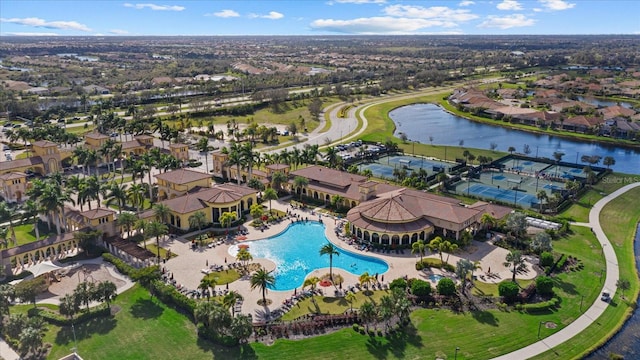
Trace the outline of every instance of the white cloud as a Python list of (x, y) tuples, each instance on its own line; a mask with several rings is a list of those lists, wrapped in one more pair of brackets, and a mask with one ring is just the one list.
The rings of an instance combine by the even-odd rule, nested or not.
[(340, 3), (363, 4), (381, 4), (386, 3), (386, 0), (335, 0), (335, 2)]
[(512, 14), (504, 17), (496, 16), (492, 15), (488, 16), (486, 20), (477, 27), (484, 28), (492, 28), (507, 29), (516, 27), (520, 27), (533, 26), (537, 20), (528, 18), (522, 14)]
[(5, 33), (1, 35), (6, 36), (59, 36), (59, 34), (55, 33), (45, 33), (25, 32), (11, 32), (9, 33)]
[(453, 9), (446, 7), (428, 7), (404, 5), (393, 5), (385, 8), (384, 13), (388, 16), (426, 19), (435, 19), (443, 21), (461, 22), (476, 19), (478, 16), (465, 9)]
[(138, 9), (143, 9), (148, 8), (155, 11), (182, 11), (186, 8), (185, 7), (176, 5), (158, 5), (150, 3), (140, 3), (136, 4), (126, 3), (123, 5), (126, 7)]
[(249, 14), (250, 19), (251, 18), (261, 18), (275, 20), (280, 19), (284, 17), (284, 15), (278, 12), (272, 11), (267, 14), (253, 14), (255, 13)]
[(239, 17), (240, 15), (239, 13), (233, 10), (227, 9), (210, 14), (210, 15), (223, 18)]
[(515, 0), (503, 0), (503, 2), (499, 3), (496, 7), (500, 10), (514, 11), (523, 9), (522, 5), (517, 1)]
[(576, 3), (569, 3), (565, 1), (561, 0), (539, 0), (539, 3), (546, 9), (552, 11), (558, 11), (570, 9), (575, 7)]
[(37, 18), (0, 18), (0, 22), (12, 23), (17, 24), (34, 27), (41, 28), (55, 29), (70, 30), (75, 30), (87, 32), (93, 31), (85, 25), (74, 21), (47, 21), (43, 19)]
[(365, 35), (386, 34), (398, 34), (396, 35), (422, 33), (420, 30), (432, 27), (442, 27), (449, 28), (458, 26), (455, 22), (447, 21), (410, 18), (382, 17), (372, 17), (368, 18), (361, 18), (349, 20), (320, 19), (313, 21), (310, 25), (311, 29), (322, 30), (340, 33)]
[(125, 35), (129, 33), (127, 30), (117, 29), (113, 29), (109, 31), (110, 34), (117, 35)]
[(475, 3), (474, 1), (464, 0), (466, 1), (462, 1), (457, 5), (460, 7), (464, 7), (472, 5), (476, 4)]

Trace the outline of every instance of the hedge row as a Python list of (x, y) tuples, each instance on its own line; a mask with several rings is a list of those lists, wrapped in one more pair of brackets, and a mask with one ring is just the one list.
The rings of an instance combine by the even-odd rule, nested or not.
[(96, 308), (92, 308), (87, 311), (80, 312), (78, 316), (74, 317), (73, 321), (69, 318), (63, 316), (57, 313), (41, 308), (33, 308), (28, 310), (28, 315), (31, 317), (36, 316), (40, 316), (47, 322), (53, 325), (60, 326), (69, 326), (73, 324), (80, 324), (95, 318), (106, 317), (110, 316), (111, 312), (110, 307), (98, 307)]
[(160, 280), (151, 282), (149, 290), (157, 296), (162, 301), (166, 304), (171, 304), (182, 310), (191, 317), (193, 316), (196, 304), (195, 300), (188, 297), (181, 293), (173, 286), (167, 284)]
[(123, 261), (117, 257), (109, 253), (103, 253), (102, 256), (105, 261), (112, 263), (121, 274), (131, 277), (134, 275), (137, 269)]
[(424, 258), (421, 262), (417, 262), (416, 265), (416, 270), (421, 270), (425, 268), (435, 268), (444, 269), (451, 272), (455, 272), (455, 268), (452, 264), (444, 263), (439, 259), (431, 258)]
[(522, 304), (515, 307), (519, 310), (523, 310), (529, 313), (536, 313), (550, 311), (556, 308), (560, 304), (561, 298), (555, 296), (549, 300), (544, 302), (528, 304)]

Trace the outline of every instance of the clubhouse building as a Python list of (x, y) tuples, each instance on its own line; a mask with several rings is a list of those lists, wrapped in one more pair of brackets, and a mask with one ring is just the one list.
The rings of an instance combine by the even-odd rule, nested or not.
[(428, 240), (433, 233), (458, 239), (463, 231), (476, 231), (482, 215), (488, 213), (498, 220), (510, 213), (513, 209), (484, 202), (478, 202), (472, 205), (463, 205), (458, 200), (421, 191), (368, 180), (365, 176), (348, 173), (320, 166), (312, 166), (291, 172), (291, 176), (300, 176), (307, 179), (308, 185), (301, 188), (294, 188), (293, 181), (289, 181), (290, 191), (327, 203), (336, 195), (340, 196), (344, 206), (351, 208), (347, 215), (351, 233), (361, 241), (385, 245), (408, 245), (418, 240)]

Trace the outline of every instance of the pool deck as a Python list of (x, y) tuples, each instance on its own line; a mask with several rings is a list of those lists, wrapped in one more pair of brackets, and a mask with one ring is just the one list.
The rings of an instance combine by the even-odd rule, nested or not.
[[(228, 242), (213, 248), (204, 247), (191, 250), (191, 242), (182, 237), (168, 240), (161, 245), (180, 255), (167, 261), (163, 266), (172, 273), (176, 283), (190, 289), (196, 289), (204, 275), (201, 270), (214, 264), (225, 265), (225, 258), (228, 263), (236, 262), (234, 256), (229, 254), (229, 249), (232, 245), (270, 237), (283, 232), (292, 221), (286, 220), (278, 224), (270, 225), (268, 229), (261, 231), (245, 224), (248, 233), (245, 240)], [(380, 275), (379, 280), (387, 284), (394, 279), (405, 276), (429, 281), (429, 273), (415, 270), (415, 264), (420, 256), (412, 254), (410, 250), (405, 249), (403, 254), (361, 251), (336, 235), (334, 229), (340, 220), (323, 215), (322, 219), (325, 225), (325, 235), (334, 245), (351, 252), (383, 259), (389, 266), (388, 272)], [(511, 278), (511, 271), (503, 265), (507, 250), (493, 245), (488, 242), (474, 242), (469, 250), (450, 255), (448, 262), (454, 265), (461, 257), (474, 261), (480, 261), (481, 270), (475, 271), (480, 281), (496, 283)], [(267, 291), (267, 299), (271, 299), (271, 305), (266, 307), (256, 304), (262, 297), (262, 292), (258, 289), (251, 290), (248, 276), (229, 284), (229, 290), (235, 290), (244, 297), (241, 313), (251, 314), (256, 321), (277, 308), (286, 300), (294, 296), (294, 291)], [(292, 209), (287, 201), (272, 201), (272, 208), (300, 215), (301, 219), (318, 220), (318, 213), (311, 214), (311, 210)], [(343, 276), (345, 286), (358, 284), (358, 277), (334, 266), (333, 273)], [(275, 264), (267, 259), (256, 258), (252, 261), (263, 265), (268, 271), (275, 270)], [(321, 276), (329, 272), (327, 257), (327, 267), (313, 271), (310, 276)], [(524, 279), (536, 277), (535, 271), (530, 270), (516, 278)], [(318, 286), (328, 296), (333, 295), (335, 288)], [(226, 289), (224, 285), (215, 286), (218, 291)], [(485, 276), (489, 268), (494, 276)], [(437, 253), (424, 256), (438, 258)], [(442, 274), (437, 268), (434, 273)], [(318, 254), (310, 254), (310, 256), (321, 256)], [(526, 265), (531, 270), (531, 264)], [(445, 260), (448, 254), (444, 254)], [(450, 277), (454, 274), (446, 274)]]

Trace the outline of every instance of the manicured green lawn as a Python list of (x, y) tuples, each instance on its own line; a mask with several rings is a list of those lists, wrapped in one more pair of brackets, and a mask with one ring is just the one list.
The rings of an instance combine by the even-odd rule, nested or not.
[[(292, 320), (304, 315), (311, 313), (330, 314), (341, 314), (352, 307), (357, 310), (365, 301), (373, 301), (376, 305), (382, 296), (390, 294), (390, 290), (376, 290), (378, 291), (357, 292), (355, 301), (351, 304), (343, 297), (330, 297), (314, 296), (315, 304), (313, 303), (312, 298), (307, 298), (297, 303), (281, 318), (284, 320)], [(328, 295), (333, 292), (333, 288), (327, 288), (323, 291)]]
[(615, 180), (628, 177), (628, 175), (617, 173), (612, 173), (605, 176), (600, 182), (596, 184), (579, 199), (559, 214), (558, 216), (575, 222), (589, 222), (589, 213), (592, 206), (595, 203), (606, 195), (617, 190), (627, 184)]
[[(32, 223), (15, 226), (14, 230), (16, 235), (17, 244), (22, 245), (36, 241), (36, 235), (34, 230), (34, 226)], [(38, 226), (39, 230), (40, 240), (44, 239), (51, 235), (55, 234), (56, 232), (55, 224), (52, 224), (50, 233), (47, 223), (39, 221)], [(13, 247), (13, 243), (11, 240), (11, 231), (8, 234), (8, 247)]]
[[(147, 291), (137, 286), (118, 296), (114, 305), (120, 307), (120, 311), (113, 317), (96, 319), (86, 323), (75, 326), (78, 353), (85, 358), (100, 360), (141, 359), (224, 359), (253, 358), (252, 351), (249, 347), (224, 348), (197, 338), (195, 326), (190, 319), (172, 308), (166, 306), (156, 299), (151, 299)], [(45, 336), (45, 341), (54, 344), (49, 359), (57, 359), (69, 353), (74, 344), (72, 328), (66, 327), (62, 328), (47, 324), (48, 330)]]
[[(607, 339), (614, 335), (617, 330), (631, 313), (633, 306), (628, 304), (634, 304), (637, 298), (639, 289), (638, 275), (635, 270), (635, 266), (633, 250), (633, 238), (637, 223), (640, 219), (640, 188), (636, 188), (609, 203), (603, 210), (600, 217), (603, 229), (614, 246), (616, 252), (621, 279), (629, 279), (631, 287), (625, 294), (627, 299), (621, 299), (620, 291), (617, 292), (612, 302), (613, 306), (609, 306), (595, 324), (579, 334), (570, 341), (538, 356), (534, 359), (559, 359), (578, 358), (594, 350)], [(584, 288), (581, 284), (579, 288)]]

